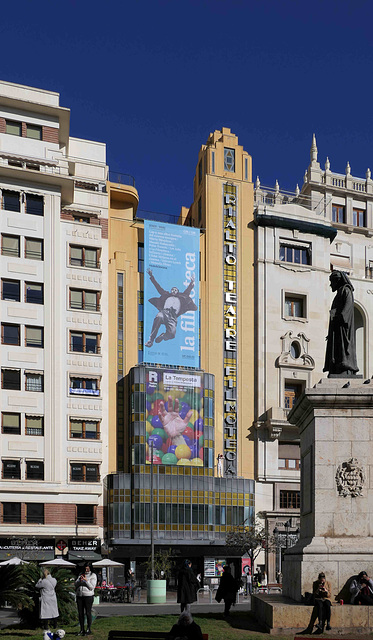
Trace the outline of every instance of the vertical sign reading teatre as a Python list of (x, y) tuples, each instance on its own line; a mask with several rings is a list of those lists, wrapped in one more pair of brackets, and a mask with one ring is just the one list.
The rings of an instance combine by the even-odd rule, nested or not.
[(224, 444), (225, 474), (230, 475), (237, 475), (237, 228), (237, 201), (236, 186), (226, 183), (223, 187), (223, 258), (224, 262), (223, 277), (223, 299), (224, 363), (223, 377), (224, 383)]

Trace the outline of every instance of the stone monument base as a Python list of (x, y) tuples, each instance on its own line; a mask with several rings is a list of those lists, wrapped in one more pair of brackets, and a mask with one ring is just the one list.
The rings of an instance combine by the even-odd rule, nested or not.
[[(279, 594), (253, 594), (252, 599), (252, 611), (259, 622), (270, 635), (294, 635), (306, 630), (310, 622), (313, 606), (304, 605)], [(331, 623), (332, 630), (326, 633), (333, 636), (341, 634), (367, 634), (373, 632), (373, 607), (365, 606), (343, 605), (333, 603), (331, 611)], [(308, 636), (313, 632), (309, 629)]]

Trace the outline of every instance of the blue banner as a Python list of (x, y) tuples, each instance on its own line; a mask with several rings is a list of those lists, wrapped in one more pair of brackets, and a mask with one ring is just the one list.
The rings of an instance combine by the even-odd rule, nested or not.
[(144, 221), (144, 362), (199, 368), (199, 263), (200, 233), (198, 229), (153, 221)]

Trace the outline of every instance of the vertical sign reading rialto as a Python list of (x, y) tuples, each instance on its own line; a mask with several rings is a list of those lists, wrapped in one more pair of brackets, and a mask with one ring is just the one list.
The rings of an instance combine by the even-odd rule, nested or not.
[(237, 332), (237, 208), (237, 199), (236, 186), (229, 184), (223, 184), (223, 258), (224, 262), (223, 277), (223, 320), (224, 362), (223, 366), (224, 394), (224, 444), (225, 474), (230, 475), (237, 475), (237, 345), (238, 341)]
[(144, 362), (199, 368), (199, 265), (200, 233), (198, 229), (153, 221), (145, 221), (144, 230)]

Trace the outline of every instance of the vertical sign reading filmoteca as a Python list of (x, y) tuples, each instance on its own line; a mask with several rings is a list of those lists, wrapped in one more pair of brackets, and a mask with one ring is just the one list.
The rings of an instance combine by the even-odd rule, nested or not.
[(223, 373), (224, 387), (224, 443), (225, 475), (237, 475), (237, 444), (238, 440), (237, 425), (237, 353), (238, 337), (237, 314), (237, 211), (237, 191), (235, 185), (224, 183), (223, 198), (223, 258), (224, 262), (223, 273), (223, 331), (224, 353)]
[(200, 233), (198, 229), (153, 221), (145, 221), (144, 230), (144, 362), (198, 368), (199, 364), (199, 265)]

